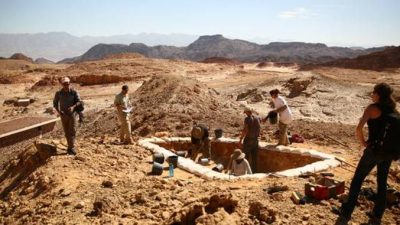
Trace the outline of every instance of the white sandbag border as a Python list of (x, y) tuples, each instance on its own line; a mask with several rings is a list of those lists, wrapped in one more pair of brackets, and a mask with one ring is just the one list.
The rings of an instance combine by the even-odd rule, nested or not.
[[(205, 179), (237, 180), (238, 179), (258, 179), (265, 178), (269, 176), (281, 176), (286, 177), (297, 176), (309, 172), (316, 172), (341, 165), (340, 162), (336, 160), (334, 156), (332, 155), (316, 151), (311, 149), (297, 148), (286, 146), (272, 146), (264, 142), (260, 142), (260, 149), (267, 149), (273, 151), (287, 152), (306, 156), (310, 156), (322, 159), (321, 160), (307, 165), (305, 166), (272, 173), (258, 173), (250, 175), (244, 175), (239, 177), (217, 172), (211, 169), (196, 163), (190, 159), (182, 157), (179, 157), (178, 162), (178, 167), (189, 172)], [(153, 153), (162, 153), (166, 159), (167, 158), (172, 155), (176, 155), (174, 153), (158, 145), (162, 143), (179, 142), (189, 142), (191, 141), (190, 137), (180, 138), (182, 137), (158, 138), (154, 137), (154, 138), (141, 139), (138, 143), (142, 147), (149, 150)], [(236, 143), (240, 140), (228, 138), (219, 138), (221, 139), (211, 140), (215, 142)]]

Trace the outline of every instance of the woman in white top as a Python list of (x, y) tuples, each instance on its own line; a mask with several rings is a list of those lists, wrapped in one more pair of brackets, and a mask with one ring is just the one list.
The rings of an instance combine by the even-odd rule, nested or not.
[(287, 134), (288, 130), (288, 125), (291, 123), (292, 119), (292, 113), (288, 105), (283, 97), (279, 95), (280, 93), (279, 89), (275, 89), (270, 91), (270, 94), (272, 98), (272, 100), (274, 104), (274, 111), (278, 113), (279, 115), (279, 140), (278, 145), (284, 145), (288, 146), (289, 142)]
[(231, 164), (230, 168), (233, 175), (238, 176), (249, 174), (253, 174), (252, 173), (250, 166), (248, 162), (245, 158), (245, 153), (244, 153), (239, 149), (235, 149), (232, 155), (231, 156)]

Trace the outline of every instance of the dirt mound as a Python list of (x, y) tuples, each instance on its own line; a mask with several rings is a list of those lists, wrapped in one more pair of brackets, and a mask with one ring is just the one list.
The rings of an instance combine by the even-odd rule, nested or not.
[(216, 63), (221, 64), (236, 65), (240, 64), (240, 62), (236, 60), (231, 59), (222, 57), (209, 57), (211, 58), (207, 58), (201, 61), (203, 63)]
[[(75, 76), (71, 76), (70, 78), (72, 83), (77, 83), (83, 86), (90, 85), (96, 85), (103, 84), (116, 83), (133, 80), (133, 78), (131, 77), (126, 76), (110, 75), (101, 75), (87, 74), (83, 74), (85, 75)], [(62, 77), (50, 76), (46, 76), (40, 80), (33, 85), (31, 89), (36, 89), (40, 87), (58, 85), (61, 78)]]
[(31, 178), (31, 182), (35, 183), (36, 186), (28, 190), (23, 187), (21, 193), (34, 192), (32, 191), (41, 192), (47, 189), (47, 184), (46, 179), (33, 179), (31, 175), (35, 170), (46, 162), (51, 156), (56, 154), (56, 148), (53, 146), (45, 144), (36, 144), (36, 148), (30, 148), (20, 154), (15, 160), (11, 161), (8, 165), (4, 170), (0, 177), (0, 198), (4, 198), (15, 188), (23, 181), (29, 177)]
[(87, 74), (83, 75), (71, 77), (71, 81), (75, 83), (78, 83), (82, 85), (95, 85), (102, 84), (117, 83), (127, 81), (129, 81), (133, 79), (132, 77), (126, 77), (114, 75), (98, 75), (90, 74)]
[(257, 88), (252, 88), (254, 89), (249, 89), (244, 92), (243, 92), (239, 94), (238, 95), (236, 99), (238, 101), (246, 101), (250, 103), (260, 102), (264, 100), (264, 99), (267, 94), (267, 92), (258, 90)]
[(263, 61), (265, 62), (261, 62), (257, 64), (258, 69), (259, 68), (262, 68), (270, 66), (273, 66), (275, 64), (272, 62)]
[(108, 55), (102, 59), (129, 59), (142, 58), (146, 57), (144, 55), (137, 53), (119, 53), (121, 54), (116, 54)]
[(195, 80), (176, 76), (155, 76), (148, 81), (144, 82), (142, 86), (134, 93), (135, 111), (132, 121), (132, 129), (141, 136), (145, 136), (160, 131), (166, 131), (182, 135), (186, 135), (194, 122), (201, 122), (209, 125), (211, 129), (220, 128), (231, 130), (238, 126), (239, 119), (241, 115), (237, 114), (239, 106), (235, 103), (224, 100), (218, 92)]
[(293, 98), (299, 96), (302, 92), (306, 90), (307, 88), (315, 79), (314, 77), (296, 77), (288, 80), (286, 84), (282, 85), (285, 87), (289, 89), (290, 91), (289, 95), (288, 96), (289, 98)]
[(33, 63), (33, 59), (28, 57), (21, 53), (16, 53), (12, 55), (9, 59), (19, 60), (23, 60)]

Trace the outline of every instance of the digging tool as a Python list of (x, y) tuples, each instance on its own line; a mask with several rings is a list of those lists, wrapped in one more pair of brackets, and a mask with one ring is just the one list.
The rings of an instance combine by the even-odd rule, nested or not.
[(349, 163), (340, 158), (335, 156), (334, 158), (340, 162), (350, 166), (354, 168), (358, 168), (352, 164)]

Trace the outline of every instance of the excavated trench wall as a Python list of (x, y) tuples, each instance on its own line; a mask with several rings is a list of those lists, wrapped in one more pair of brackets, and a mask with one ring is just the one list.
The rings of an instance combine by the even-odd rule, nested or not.
[[(187, 158), (179, 157), (178, 162), (178, 167), (192, 173), (204, 178), (230, 179), (249, 178), (262, 178), (272, 174), (280, 176), (297, 176), (303, 173), (310, 172), (316, 172), (337, 166), (341, 163), (334, 159), (335, 156), (309, 149), (296, 148), (285, 146), (276, 146), (261, 142), (258, 154), (258, 160), (257, 165), (259, 170), (255, 174), (238, 177), (233, 177), (226, 174), (213, 171), (209, 168), (200, 165)], [(176, 151), (187, 151), (190, 147), (190, 138), (150, 138), (138, 141), (141, 146), (148, 149), (154, 153), (163, 153), (165, 157), (175, 154)], [(239, 148), (238, 140), (226, 138), (212, 140), (211, 147), (212, 160), (218, 163), (222, 163), (226, 168), (231, 155), (234, 149)]]
[(17, 119), (7, 121), (0, 123), (0, 148), (14, 144), (21, 141), (25, 140), (44, 134), (53, 130), (57, 121), (61, 119), (58, 118), (52, 119), (53, 118), (39, 117), (26, 117)]
[[(257, 164), (258, 171), (252, 171), (259, 173), (268, 173), (280, 171), (300, 167), (319, 161), (323, 160), (322, 158), (311, 155), (304, 155), (293, 152), (287, 151), (280, 151), (274, 148), (275, 146), (270, 145), (260, 147), (258, 152), (257, 159), (258, 159)], [(223, 164), (225, 169), (228, 166), (231, 155), (236, 148), (240, 148), (240, 145), (236, 142), (212, 141), (211, 144), (211, 158), (214, 162)], [(176, 142), (171, 142), (159, 143), (158, 145), (173, 152), (180, 151), (187, 151), (190, 147), (190, 142), (185, 142), (180, 141)]]

